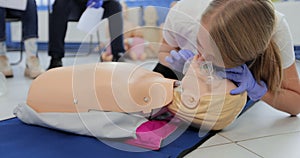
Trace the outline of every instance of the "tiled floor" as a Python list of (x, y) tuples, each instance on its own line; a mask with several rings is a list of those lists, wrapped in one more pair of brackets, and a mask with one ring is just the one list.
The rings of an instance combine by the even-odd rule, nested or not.
[[(200, 147), (189, 154), (185, 157), (192, 158), (200, 157), (207, 158), (263, 158), (300, 158), (300, 152), (299, 148), (300, 144), (300, 119), (297, 117), (290, 117), (286, 114), (273, 109), (263, 102), (258, 102), (250, 109), (235, 121), (231, 126), (220, 132), (200, 146)], [(8, 92), (4, 96), (0, 96), (0, 120), (13, 117), (12, 111), (17, 104), (25, 102), (30, 84), (32, 80), (23, 76), (25, 66), (24, 59), (23, 62), (17, 66), (13, 66), (15, 78), (7, 79)], [(90, 56), (77, 58), (64, 58), (64, 65), (71, 65), (75, 63), (94, 62), (98, 61), (98, 54), (91, 54)], [(49, 63), (49, 57), (44, 53), (39, 53), (42, 65), (45, 69)], [(18, 58), (17, 53), (9, 53), (9, 58), (14, 59)], [(300, 62), (297, 63), (298, 70), (300, 70)]]

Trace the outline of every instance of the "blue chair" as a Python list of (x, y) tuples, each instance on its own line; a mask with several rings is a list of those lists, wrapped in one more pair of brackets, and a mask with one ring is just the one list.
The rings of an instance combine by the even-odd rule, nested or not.
[[(20, 42), (20, 46), (16, 48), (14, 47), (8, 47), (8, 49), (6, 50), (11, 51), (20, 51), (20, 55), (19, 59), (15, 62), (9, 63), (12, 65), (17, 65), (22, 62), (23, 58), (23, 42), (21, 38)], [(9, 14), (8, 12), (6, 15), (5, 22), (6, 20), (6, 23), (20, 22), (22, 20), (19, 18)]]

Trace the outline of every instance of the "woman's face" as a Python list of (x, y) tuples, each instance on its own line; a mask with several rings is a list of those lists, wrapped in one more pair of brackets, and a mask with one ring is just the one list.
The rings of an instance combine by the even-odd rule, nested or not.
[(200, 27), (197, 37), (197, 48), (198, 52), (202, 58), (206, 61), (210, 61), (215, 65), (220, 67), (224, 67), (223, 61), (219, 50), (215, 43), (212, 39), (208, 31), (207, 32), (209, 25), (202, 24)]

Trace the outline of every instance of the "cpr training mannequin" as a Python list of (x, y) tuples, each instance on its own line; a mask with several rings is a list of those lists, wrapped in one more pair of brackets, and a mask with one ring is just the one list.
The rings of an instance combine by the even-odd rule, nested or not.
[[(87, 112), (91, 110), (126, 113), (138, 113), (145, 114), (149, 113), (153, 110), (167, 107), (178, 118), (192, 123), (195, 127), (204, 126), (211, 127), (216, 130), (222, 129), (231, 123), (241, 111), (246, 102), (246, 94), (234, 95), (229, 94), (230, 90), (236, 86), (227, 80), (218, 78), (213, 74), (209, 74), (205, 73), (201, 64), (199, 56), (195, 56), (191, 65), (182, 81), (181, 85), (177, 87), (173, 85), (178, 81), (165, 78), (160, 74), (129, 63), (104, 63), (81, 65), (70, 67), (66, 67), (50, 70), (33, 81), (28, 94), (27, 103), (32, 109), (39, 113), (76, 113)], [(213, 77), (213, 81), (209, 81)]]

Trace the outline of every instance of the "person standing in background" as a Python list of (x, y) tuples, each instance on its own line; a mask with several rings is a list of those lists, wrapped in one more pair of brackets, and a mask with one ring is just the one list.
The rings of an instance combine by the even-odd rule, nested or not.
[(65, 43), (65, 39), (67, 28), (68, 18), (71, 12), (75, 8), (79, 8), (82, 15), (87, 7), (91, 7), (98, 8), (102, 7), (104, 10), (103, 18), (108, 18), (109, 24), (109, 28), (111, 43), (112, 54), (113, 56), (112, 61), (117, 61), (122, 55), (125, 51), (123, 41), (123, 27), (122, 10), (122, 6), (118, 0), (56, 0), (53, 5), (52, 10), (49, 17), (49, 44), (48, 55), (52, 57), (48, 69), (59, 67), (63, 66), (62, 59), (65, 54), (65, 49), (64, 47)]
[(41, 66), (39, 61), (37, 52), (38, 52), (37, 40), (38, 36), (38, 27), (37, 8), (35, 0), (27, 0), (26, 10), (19, 10), (0, 7), (0, 71), (7, 77), (13, 77), (13, 72), (8, 59), (6, 55), (7, 49), (6, 45), (5, 26), (5, 19), (7, 14), (17, 18), (20, 18), (22, 23), (22, 39), (24, 43), (25, 47), (26, 57), (26, 61), (25, 76), (27, 76), (34, 79), (39, 75), (45, 71)]

